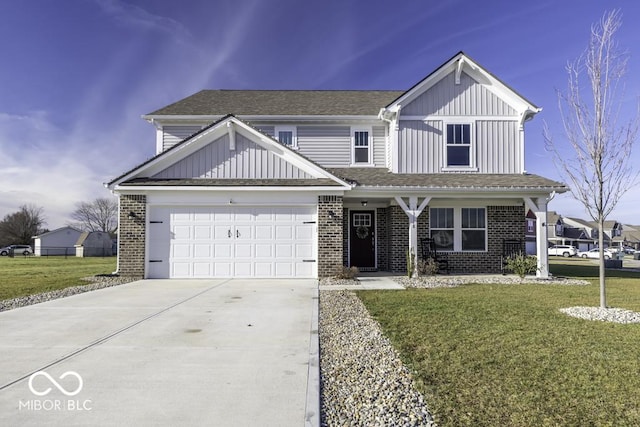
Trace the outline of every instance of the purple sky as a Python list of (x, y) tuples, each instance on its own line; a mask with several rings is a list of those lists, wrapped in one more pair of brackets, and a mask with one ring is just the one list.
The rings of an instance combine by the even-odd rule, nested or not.
[[(565, 63), (576, 58), (587, 45), (590, 27), (607, 9), (622, 8), (623, 25), (618, 35), (619, 44), (631, 54), (627, 79), (625, 110), (633, 110), (639, 94), (640, 3), (635, 0), (617, 1), (569, 0), (542, 0), (537, 2), (420, 0), (387, 1), (213, 0), (23, 0), (0, 3), (0, 44), (3, 58), (0, 73), (0, 219), (26, 202), (42, 207), (50, 230), (65, 225), (76, 203), (110, 195), (101, 185), (155, 154), (155, 131), (141, 116), (202, 89), (407, 89), (461, 50), (544, 110), (526, 125), (526, 171), (560, 180), (542, 141), (542, 127), (545, 120), (558, 140), (562, 139), (555, 89), (566, 89)], [(628, 194), (609, 218), (639, 225), (640, 189)], [(587, 218), (585, 211), (569, 196), (558, 196), (549, 206), (562, 214)]]

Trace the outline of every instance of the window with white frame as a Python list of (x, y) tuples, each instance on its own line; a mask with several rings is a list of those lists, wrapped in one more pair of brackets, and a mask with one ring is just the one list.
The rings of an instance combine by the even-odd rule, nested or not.
[(352, 156), (353, 164), (370, 164), (372, 155), (371, 138), (371, 129), (354, 128), (352, 131)]
[(429, 214), (430, 228), (430, 237), (433, 239), (437, 249), (443, 251), (486, 251), (487, 243), (487, 229), (486, 208), (467, 208), (463, 207), (449, 208), (439, 208), (430, 208)]
[(275, 126), (275, 138), (281, 143), (291, 148), (297, 148), (297, 143), (296, 126)]
[(467, 123), (446, 124), (446, 147), (447, 167), (472, 167), (472, 139), (471, 124)]
[(461, 208), (461, 243), (462, 251), (484, 251), (486, 248), (486, 208)]
[(430, 208), (430, 236), (433, 240), (438, 250), (450, 251), (454, 250), (454, 208)]

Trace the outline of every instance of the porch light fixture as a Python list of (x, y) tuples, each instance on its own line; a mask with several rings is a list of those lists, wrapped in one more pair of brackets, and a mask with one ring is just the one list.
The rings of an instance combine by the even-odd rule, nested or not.
[(329, 212), (328, 210), (328, 215), (330, 219), (334, 220), (336, 217), (336, 213), (334, 211), (330, 210)]
[(363, 200), (362, 202), (361, 200), (361, 205), (364, 207), (366, 207), (368, 203), (368, 201), (367, 200)]
[(138, 218), (137, 214), (135, 212), (131, 211), (130, 211), (127, 218), (130, 220), (134, 220)]

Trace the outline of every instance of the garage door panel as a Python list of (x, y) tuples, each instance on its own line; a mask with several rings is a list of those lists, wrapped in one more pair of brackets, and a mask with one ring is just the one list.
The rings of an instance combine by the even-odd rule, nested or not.
[(228, 244), (218, 244), (214, 245), (214, 257), (218, 259), (228, 259), (232, 258), (233, 254), (233, 250), (232, 245), (227, 243)]
[(292, 225), (277, 225), (275, 228), (275, 240), (289, 239), (293, 239), (294, 236), (293, 227)]
[(252, 270), (253, 263), (251, 262), (240, 262), (236, 261), (234, 264), (234, 276), (237, 277), (253, 277), (253, 268)]
[(276, 262), (275, 265), (275, 276), (278, 277), (291, 277), (294, 275), (294, 271), (293, 264), (290, 262)]
[(256, 244), (255, 247), (255, 258), (260, 259), (266, 258), (269, 259), (273, 258), (274, 254), (274, 248), (273, 244), (269, 243), (270, 244)]
[(193, 265), (193, 277), (198, 278), (206, 278), (211, 277), (213, 273), (212, 266), (210, 262), (203, 263), (195, 262)]
[(254, 272), (256, 277), (273, 277), (273, 263), (271, 262), (256, 262), (255, 265), (255, 270)]
[(249, 243), (236, 243), (235, 248), (235, 257), (240, 258), (252, 258), (252, 252), (253, 244)]
[(271, 225), (257, 225), (255, 228), (255, 239), (258, 240), (273, 240), (274, 236), (274, 227)]
[(289, 259), (293, 258), (294, 253), (293, 248), (294, 244), (277, 244), (275, 245), (276, 251), (276, 258), (279, 259), (285, 258)]
[(196, 240), (210, 240), (212, 237), (213, 231), (211, 226), (209, 225), (198, 225), (193, 227), (193, 238)]
[(190, 239), (191, 237), (191, 231), (192, 227), (187, 225), (174, 225), (172, 228), (172, 232), (174, 240), (175, 239)]
[(174, 244), (172, 247), (172, 256), (174, 259), (179, 258), (185, 258), (187, 259), (191, 257), (191, 244), (186, 243), (188, 244)]
[(191, 272), (191, 262), (179, 262), (175, 261), (171, 263), (172, 277), (177, 278), (187, 278), (192, 277)]
[(307, 245), (299, 244), (295, 246), (295, 257), (297, 258), (308, 259), (312, 259), (313, 257), (313, 246), (310, 244)]
[(233, 227), (230, 225), (215, 225), (213, 228), (213, 238), (216, 240), (220, 240), (231, 239), (232, 237), (231, 228)]
[(199, 258), (203, 258), (209, 260), (212, 258), (213, 250), (212, 246), (208, 244), (195, 244), (193, 247), (193, 252), (194, 258), (198, 259)]
[(156, 213), (162, 223), (149, 229), (149, 259), (156, 254), (162, 266), (149, 264), (154, 277), (194, 278), (201, 277), (315, 277), (315, 262), (303, 262), (309, 260), (315, 261), (316, 241), (315, 207), (295, 207), (181, 206), (151, 208), (150, 212)]
[(217, 262), (213, 263), (213, 273), (214, 277), (232, 277), (232, 265), (234, 265), (230, 262)]

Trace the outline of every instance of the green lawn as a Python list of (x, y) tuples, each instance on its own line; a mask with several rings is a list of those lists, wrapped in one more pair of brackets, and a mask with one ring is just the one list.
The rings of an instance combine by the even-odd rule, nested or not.
[[(585, 278), (593, 282), (588, 286), (531, 285), (470, 285), (446, 289), (418, 289), (402, 291), (359, 291), (358, 295), (381, 325), (407, 365), (414, 371), (415, 379), (438, 423), (446, 426), (640, 426), (640, 324), (625, 325), (577, 319), (559, 313), (558, 308), (581, 305), (598, 305), (597, 266), (583, 260), (553, 260), (551, 270), (554, 274)], [(607, 281), (608, 305), (640, 311), (640, 274), (610, 271)]]
[(116, 257), (93, 257), (83, 258), (71, 257), (67, 258), (61, 257), (27, 257), (18, 256), (14, 258), (0, 257), (0, 300), (14, 298), (73, 286), (89, 284), (81, 278), (98, 274), (109, 274), (116, 270)]

